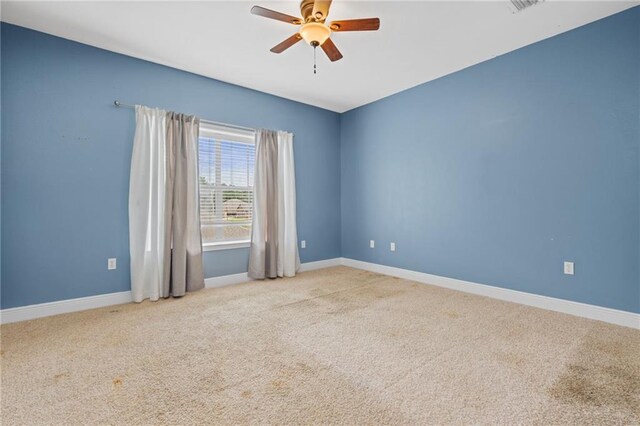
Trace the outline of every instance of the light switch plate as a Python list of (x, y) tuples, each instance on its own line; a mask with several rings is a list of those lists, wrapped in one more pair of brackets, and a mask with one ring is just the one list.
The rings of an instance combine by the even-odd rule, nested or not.
[(574, 262), (570, 262), (566, 261), (564, 263), (564, 274), (569, 275), (574, 275)]
[(301, 240), (301, 248), (304, 248), (302, 249), (306, 248), (306, 240)]
[(390, 251), (394, 252), (396, 250), (396, 246), (395, 242), (391, 242), (390, 245)]
[(370, 248), (375, 248), (375, 242), (374, 240), (370, 240)]
[(108, 258), (108, 270), (115, 270), (117, 267), (117, 262), (116, 258)]

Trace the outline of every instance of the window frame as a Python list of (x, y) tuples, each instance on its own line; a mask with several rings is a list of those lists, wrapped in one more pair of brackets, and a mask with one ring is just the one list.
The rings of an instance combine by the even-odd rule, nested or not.
[[(242, 129), (209, 122), (201, 120), (199, 128), (198, 153), (200, 150), (199, 142), (201, 137), (216, 139), (229, 142), (245, 143), (253, 146), (255, 151), (255, 130)], [(250, 239), (240, 239), (236, 240), (222, 240), (210, 242), (206, 242), (202, 241), (202, 252), (222, 250), (228, 250), (246, 248), (250, 247)], [(253, 206), (253, 186), (231, 188), (240, 188), (240, 190), (251, 190), (252, 196), (252, 208)], [(200, 228), (201, 235), (203, 226), (201, 221)], [(198, 171), (198, 179), (201, 179), (200, 171)], [(199, 194), (199, 206), (201, 200)], [(200, 216), (200, 207), (198, 213)]]

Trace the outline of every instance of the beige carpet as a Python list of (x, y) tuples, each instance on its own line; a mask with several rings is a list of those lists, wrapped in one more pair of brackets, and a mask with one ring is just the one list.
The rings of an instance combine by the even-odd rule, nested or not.
[(342, 267), (303, 273), (296, 278), (252, 283), (204, 291), (178, 299), (100, 309), (2, 326), (2, 425), (123, 424), (391, 424), (640, 424), (640, 331), (508, 303)]

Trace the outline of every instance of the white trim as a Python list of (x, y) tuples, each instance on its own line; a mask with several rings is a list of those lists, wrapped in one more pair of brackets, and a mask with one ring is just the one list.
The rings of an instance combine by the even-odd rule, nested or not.
[[(428, 284), (516, 303), (587, 318), (633, 328), (640, 329), (640, 314), (576, 302), (528, 293), (424, 273), (345, 258), (335, 258), (301, 264), (300, 272), (308, 271), (342, 265)], [(0, 310), (0, 324), (4, 324), (55, 315), (132, 302), (131, 291), (121, 292), (38, 304)], [(214, 288), (251, 281), (246, 272), (229, 275), (205, 279), (205, 288)]]
[(234, 274), (215, 277), (205, 278), (205, 288), (215, 288), (227, 286), (247, 282), (253, 280), (248, 277), (248, 273), (245, 272), (243, 273)]
[(249, 145), (255, 145), (255, 136), (256, 132), (255, 129), (244, 128), (240, 128), (236, 126), (219, 123), (210, 122), (205, 120), (201, 120), (199, 128), (200, 133), (200, 137), (212, 139), (219, 139), (223, 141), (228, 141), (236, 143), (241, 143)]
[(233, 241), (209, 243), (203, 244), (202, 249), (203, 247), (203, 252), (223, 250), (237, 249), (242, 248), (250, 248), (250, 243), (249, 239), (244, 241)]
[(303, 272), (332, 267), (338, 266), (342, 265), (343, 258), (333, 258), (331, 259), (327, 259), (313, 262), (309, 262), (301, 264), (301, 268), (300, 268), (299, 272)]
[(342, 265), (355, 268), (423, 283), (516, 303), (591, 319), (636, 329), (640, 329), (640, 314), (603, 307), (508, 289), (455, 279), (409, 270), (346, 258), (342, 258)]
[[(215, 288), (247, 282), (252, 280), (245, 271), (244, 273), (241, 273), (209, 278), (205, 279), (205, 288)], [(330, 267), (339, 266), (342, 264), (342, 258), (335, 258), (305, 263), (301, 264), (299, 272), (303, 272), (326, 268)]]
[[(132, 302), (132, 296), (130, 291), (121, 292), (78, 298), (31, 305), (0, 310), (0, 324), (5, 324), (61, 314), (80, 311), (114, 305), (123, 304)], [(213, 288), (242, 283), (251, 281), (246, 272), (217, 277), (205, 278), (205, 288)], [(324, 268), (333, 266), (337, 266), (341, 264), (341, 258), (335, 258), (320, 261), (304, 263), (301, 266), (300, 272)]]
[(91, 296), (45, 303), (5, 309), (0, 310), (0, 324), (5, 324), (55, 315), (98, 308), (108, 306), (128, 303), (132, 302), (132, 296), (130, 291)]

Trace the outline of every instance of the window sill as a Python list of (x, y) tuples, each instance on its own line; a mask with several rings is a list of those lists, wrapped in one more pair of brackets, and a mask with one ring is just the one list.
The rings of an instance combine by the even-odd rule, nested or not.
[(245, 248), (250, 248), (250, 240), (245, 240), (243, 241), (227, 241), (211, 243), (203, 244), (203, 251), (205, 252), (210, 251), (225, 250)]

